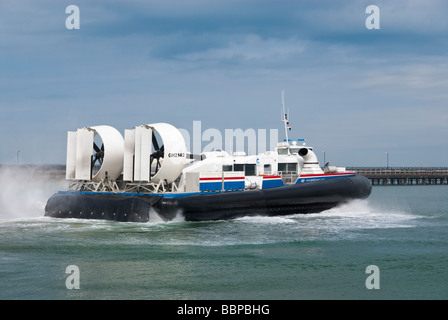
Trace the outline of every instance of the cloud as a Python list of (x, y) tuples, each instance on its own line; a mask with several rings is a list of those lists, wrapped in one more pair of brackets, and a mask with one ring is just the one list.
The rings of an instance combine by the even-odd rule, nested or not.
[(278, 128), (281, 124), (278, 120), (281, 90), (286, 89), (287, 105), (291, 107), (294, 134), (307, 138), (321, 149), (327, 143), (338, 146), (342, 159), (343, 150), (364, 148), (363, 141), (373, 141), (379, 148), (386, 133), (396, 145), (408, 146), (408, 137), (418, 126), (421, 139), (447, 149), (439, 137), (446, 136), (446, 126), (448, 21), (445, 17), (448, 3), (439, 0), (423, 1), (377, 1), (381, 14), (381, 30), (365, 29), (366, 8), (372, 1), (261, 1), (249, 0), (209, 1), (203, 0), (177, 1), (77, 1), (81, 14), (81, 30), (66, 30), (65, 25), (65, 8), (73, 2), (45, 0), (38, 1), (1, 1), (0, 9), (0, 163), (14, 160), (18, 147), (25, 162), (65, 162), (66, 131), (89, 125), (108, 124), (116, 126), (120, 130), (154, 120), (171, 122), (187, 129), (194, 120), (203, 120), (204, 127), (227, 128)]
[(295, 38), (291, 39), (276, 39), (272, 38), (264, 39), (257, 35), (243, 35), (245, 36), (236, 37), (228, 42), (226, 46), (218, 48), (210, 48), (204, 51), (195, 52), (180, 54), (175, 56), (176, 59), (199, 62), (220, 61), (238, 61), (242, 63), (251, 62), (255, 62), (272, 64), (276, 64), (280, 61), (289, 61), (294, 58), (298, 58), (304, 51), (306, 46), (305, 42), (299, 41)]

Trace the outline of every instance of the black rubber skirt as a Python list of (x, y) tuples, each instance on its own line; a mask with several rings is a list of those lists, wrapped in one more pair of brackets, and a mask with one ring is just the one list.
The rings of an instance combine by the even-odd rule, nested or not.
[(49, 199), (45, 208), (45, 216), (61, 218), (100, 219), (127, 222), (148, 222), (154, 217), (168, 221), (180, 217), (188, 221), (222, 220), (248, 216), (272, 216), (296, 214), (318, 213), (354, 199), (365, 199), (371, 194), (371, 185), (369, 180), (363, 176), (357, 175), (350, 177), (340, 177), (326, 180), (259, 190), (225, 192), (215, 193), (204, 193), (181, 197), (165, 197), (161, 195), (149, 195), (89, 194), (77, 192), (63, 192), (55, 194)]

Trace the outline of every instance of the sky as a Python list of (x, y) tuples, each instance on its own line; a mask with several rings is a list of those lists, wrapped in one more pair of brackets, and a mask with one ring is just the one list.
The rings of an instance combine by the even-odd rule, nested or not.
[[(312, 146), (320, 160), (339, 166), (386, 166), (387, 157), (389, 166), (448, 166), (448, 2), (440, 0), (336, 1), (197, 0), (129, 1), (99, 0), (0, 0), (0, 164), (65, 164), (67, 133), (86, 126), (111, 125), (121, 132), (143, 124), (163, 122), (191, 131), (194, 121), (201, 121), (202, 131), (212, 127), (224, 133), (226, 129), (278, 129), (279, 138), (285, 138), (280, 115), (282, 89), (292, 128), (288, 138), (305, 138), (307, 145)], [(67, 29), (66, 20), (72, 21), (66, 9), (70, 4), (79, 7), (79, 29)], [(365, 10), (370, 5), (377, 5), (379, 29), (367, 29), (366, 22), (372, 15)]]

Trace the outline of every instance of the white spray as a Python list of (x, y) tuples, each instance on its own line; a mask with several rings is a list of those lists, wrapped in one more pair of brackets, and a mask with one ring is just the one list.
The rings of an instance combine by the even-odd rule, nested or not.
[(44, 216), (44, 208), (49, 197), (59, 190), (63, 190), (67, 187), (67, 183), (64, 177), (53, 177), (47, 174), (42, 170), (36, 167), (17, 166), (0, 166), (0, 220), (8, 219), (34, 218)]

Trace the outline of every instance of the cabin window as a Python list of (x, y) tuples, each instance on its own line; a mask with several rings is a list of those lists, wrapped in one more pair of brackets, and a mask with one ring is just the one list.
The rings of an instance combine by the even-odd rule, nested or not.
[(290, 148), (291, 155), (292, 154), (298, 154), (299, 150), (299, 148)]
[(287, 171), (286, 166), (288, 164), (284, 163), (278, 163), (278, 171), (286, 172)]
[(288, 155), (288, 149), (286, 148), (278, 148), (278, 154), (281, 155)]
[(271, 173), (271, 164), (265, 164), (264, 167), (264, 173)]
[(245, 164), (245, 175), (248, 176), (254, 176), (256, 173), (256, 165), (254, 164)]
[(225, 172), (232, 171), (233, 168), (232, 165), (223, 165), (222, 170), (223, 171)]
[(279, 163), (278, 166), (278, 171), (285, 172), (297, 172), (297, 164), (295, 163)]
[(235, 172), (236, 171), (244, 171), (245, 173), (245, 175), (250, 176), (256, 175), (256, 165), (254, 164), (234, 164), (233, 168)]

